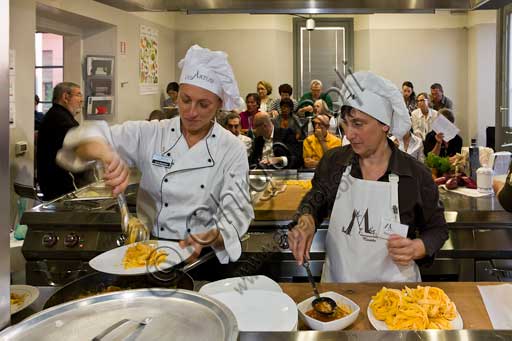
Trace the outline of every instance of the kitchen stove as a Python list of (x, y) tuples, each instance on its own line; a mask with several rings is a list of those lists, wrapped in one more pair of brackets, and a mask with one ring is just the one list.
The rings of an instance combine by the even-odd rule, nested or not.
[[(26, 283), (30, 285), (43, 286), (60, 286), (93, 271), (88, 264), (89, 260), (104, 252), (124, 244), (121, 227), (121, 219), (115, 199), (110, 197), (94, 198), (77, 198), (75, 191), (50, 203), (44, 203), (24, 213), (20, 223), (28, 226), (26, 237), (22, 249), (22, 253), (26, 260)], [(127, 191), (127, 198), (130, 209), (134, 210), (135, 191)]]

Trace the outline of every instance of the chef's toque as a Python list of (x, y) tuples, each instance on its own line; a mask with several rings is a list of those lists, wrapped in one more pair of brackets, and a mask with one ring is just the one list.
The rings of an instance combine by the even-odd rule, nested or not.
[(411, 127), (411, 120), (408, 110), (405, 105), (402, 95), (397, 87), (390, 81), (380, 76), (368, 71), (359, 71), (345, 78), (346, 84), (342, 87), (343, 101), (343, 106), (349, 106), (359, 110), (373, 117), (391, 128), (391, 134), (400, 138), (404, 136)]
[(227, 59), (227, 54), (221, 51), (212, 51), (194, 44), (187, 52), (185, 58), (180, 61), (178, 65), (182, 70), (180, 80), (180, 84), (189, 84), (197, 86), (212, 92), (221, 98), (223, 103), (222, 107), (226, 110), (232, 110), (240, 107), (239, 98), (240, 98), (238, 86), (231, 67)]

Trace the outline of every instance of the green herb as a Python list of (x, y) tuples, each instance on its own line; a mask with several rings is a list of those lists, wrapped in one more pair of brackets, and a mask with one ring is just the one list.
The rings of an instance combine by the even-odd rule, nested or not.
[(430, 168), (436, 169), (439, 175), (440, 174), (441, 175), (450, 171), (452, 167), (448, 157), (441, 157), (430, 152), (427, 156), (426, 161), (425, 159), (425, 164)]

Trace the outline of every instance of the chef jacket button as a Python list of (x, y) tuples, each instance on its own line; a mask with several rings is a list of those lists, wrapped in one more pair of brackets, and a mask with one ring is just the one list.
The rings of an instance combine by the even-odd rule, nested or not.
[(166, 178), (165, 177), (164, 182), (168, 182), (168, 179)]
[(212, 134), (212, 137), (215, 138), (217, 136), (214, 134)]
[(208, 162), (211, 163), (213, 161), (210, 159), (208, 159)]
[(200, 187), (203, 188), (204, 188), (204, 185), (202, 183)]
[(162, 227), (161, 226), (160, 231), (164, 231), (164, 228)]
[(170, 157), (172, 155), (169, 153), (167, 153), (167, 156)]
[(168, 207), (168, 203), (164, 203), (164, 206), (167, 207)]
[(175, 130), (175, 128), (171, 128), (171, 131), (174, 132)]

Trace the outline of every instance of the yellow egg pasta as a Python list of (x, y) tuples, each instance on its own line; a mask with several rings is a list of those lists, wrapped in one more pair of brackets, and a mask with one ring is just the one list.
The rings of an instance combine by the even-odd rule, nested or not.
[(426, 286), (419, 286), (414, 289), (407, 287), (401, 290), (391, 289), (384, 287), (373, 297), (370, 307), (376, 319), (385, 322), (387, 326), (390, 330), (411, 330), (434, 329), (452, 329), (451, 321), (454, 320), (457, 314), (455, 305), (441, 288)]
[(166, 259), (167, 255), (166, 251), (156, 249), (157, 244), (153, 242), (140, 242), (128, 247), (123, 260), (123, 265), (125, 269), (147, 266), (155, 266), (160, 264)]

